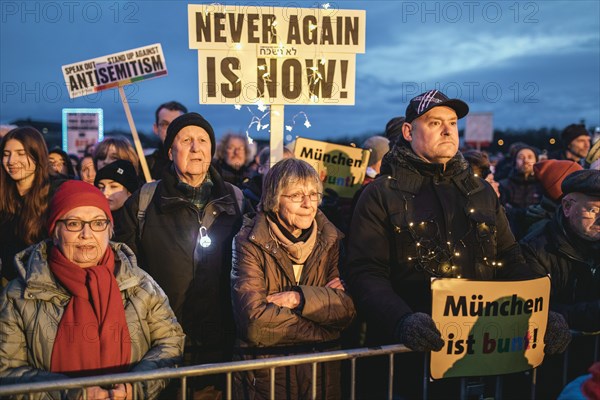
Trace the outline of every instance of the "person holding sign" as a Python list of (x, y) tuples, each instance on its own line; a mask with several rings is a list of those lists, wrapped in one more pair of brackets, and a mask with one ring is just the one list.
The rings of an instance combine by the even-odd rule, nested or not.
[[(169, 124), (164, 144), (172, 165), (164, 170), (160, 181), (146, 184), (126, 201), (122, 222), (122, 229), (116, 236), (134, 250), (144, 268), (165, 291), (186, 335), (185, 364), (192, 365), (230, 361), (234, 335), (230, 293), (231, 243), (242, 224), (242, 213), (247, 210), (241, 190), (225, 182), (211, 165), (216, 145), (213, 128), (210, 123), (199, 114), (191, 112), (177, 117)], [(224, 384), (220, 377), (209, 376), (190, 383), (197, 388)]]
[[(467, 162), (458, 150), (459, 140), (457, 121), (467, 115), (469, 108), (462, 100), (449, 98), (438, 90), (431, 90), (412, 99), (407, 107), (400, 140), (384, 158), (381, 175), (366, 188), (359, 199), (352, 219), (345, 278), (359, 311), (365, 314), (367, 322), (367, 344), (401, 343), (418, 352), (439, 351), (444, 345), (444, 339), (431, 317), (431, 296), (430, 281), (432, 277), (447, 277), (480, 280), (517, 280), (538, 277), (527, 265), (509, 228), (506, 216), (492, 187), (471, 173)], [(411, 353), (402, 363), (402, 375), (394, 387), (414, 398), (421, 385), (423, 358)], [(562, 316), (551, 313), (546, 340), (546, 352), (559, 352), (564, 350), (571, 339)], [(377, 386), (370, 382), (369, 387)]]
[[(266, 175), (260, 205), (261, 211), (252, 218), (246, 218), (242, 228), (234, 240), (233, 263), (231, 274), (232, 300), (237, 330), (240, 359), (252, 359), (337, 349), (341, 332), (351, 323), (355, 313), (354, 306), (341, 281), (338, 270), (341, 233), (318, 208), (322, 195), (323, 187), (317, 171), (303, 160), (289, 158), (276, 163)], [(311, 399), (312, 368), (309, 364), (276, 369), (275, 399)], [(235, 399), (270, 399), (270, 375), (268, 369), (234, 374)], [(326, 363), (317, 370), (317, 391), (319, 399), (337, 399), (341, 397), (339, 363)]]

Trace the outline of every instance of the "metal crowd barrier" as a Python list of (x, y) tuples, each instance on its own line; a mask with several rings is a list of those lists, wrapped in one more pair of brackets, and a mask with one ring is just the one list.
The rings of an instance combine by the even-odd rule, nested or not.
[[(124, 373), (82, 378), (77, 378), (54, 381), (19, 384), (0, 386), (0, 397), (33, 393), (58, 391), (81, 388), (92, 386), (107, 386), (119, 383), (130, 383), (163, 379), (180, 379), (182, 398), (186, 400), (187, 378), (192, 377), (219, 374), (226, 374), (226, 400), (232, 400), (232, 373), (260, 369), (270, 369), (270, 398), (275, 399), (275, 368), (304, 364), (312, 364), (312, 398), (317, 398), (317, 364), (336, 361), (350, 360), (350, 400), (355, 400), (356, 374), (356, 358), (382, 356), (387, 355), (389, 359), (388, 388), (388, 399), (393, 399), (394, 365), (394, 355), (412, 351), (403, 345), (389, 345), (378, 347), (333, 351), (314, 354), (298, 355), (212, 364), (208, 364), (175, 368), (169, 368), (136, 373)], [(600, 332), (588, 333), (574, 332), (574, 337), (595, 335), (594, 354), (594, 361), (600, 361)], [(425, 400), (428, 396), (429, 374), (427, 358), (423, 374), (423, 396)], [(466, 378), (461, 378), (460, 399), (466, 399), (469, 395)], [(563, 386), (566, 385), (569, 354), (568, 350), (564, 353), (563, 374)], [(502, 398), (502, 376), (497, 376), (496, 381), (496, 398)], [(532, 370), (531, 399), (535, 399), (536, 369)], [(133, 399), (137, 399), (137, 394), (134, 387)], [(83, 391), (83, 400), (87, 400), (85, 391)]]

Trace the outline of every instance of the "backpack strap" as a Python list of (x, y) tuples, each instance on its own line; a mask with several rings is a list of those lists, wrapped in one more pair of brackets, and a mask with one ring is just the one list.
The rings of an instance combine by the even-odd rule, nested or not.
[(238, 213), (243, 216), (244, 204), (244, 196), (242, 190), (238, 188), (238, 187), (227, 182), (225, 182), (225, 184), (230, 195), (232, 194), (236, 201), (237, 209)]
[(150, 182), (146, 183), (141, 187), (139, 195), (139, 203), (137, 215), (138, 223), (138, 239), (142, 240), (141, 239), (143, 232), (145, 220), (146, 211), (153, 197), (157, 187), (160, 180)]

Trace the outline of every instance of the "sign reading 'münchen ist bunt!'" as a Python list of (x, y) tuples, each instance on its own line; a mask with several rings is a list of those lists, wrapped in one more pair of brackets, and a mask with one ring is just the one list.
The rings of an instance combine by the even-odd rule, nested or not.
[(329, 188), (334, 190), (340, 197), (351, 198), (360, 187), (365, 177), (367, 165), (370, 155), (370, 151), (359, 148), (303, 138), (298, 138), (295, 143), (294, 152), (295, 158), (301, 159), (313, 166), (318, 173), (325, 189)]
[(111, 88), (121, 86), (139, 81), (167, 75), (167, 70), (164, 56), (161, 45), (157, 44), (150, 45), (71, 64), (62, 66), (63, 75), (71, 98), (87, 95)]
[(495, 375), (518, 372), (534, 368), (542, 363), (544, 356), (544, 339), (549, 309), (550, 281), (549, 277), (523, 281), (474, 281), (463, 279), (434, 279), (431, 284), (432, 292), (432, 317), (446, 342), (441, 351), (431, 353), (430, 373), (433, 379), (457, 377)]
[(277, 104), (354, 105), (356, 53), (365, 53), (366, 14), (364, 10), (343, 10), (339, 9), (228, 5), (212, 4), (208, 5), (188, 5), (189, 48), (198, 50), (199, 97), (202, 104), (253, 104), (260, 100), (267, 104)]

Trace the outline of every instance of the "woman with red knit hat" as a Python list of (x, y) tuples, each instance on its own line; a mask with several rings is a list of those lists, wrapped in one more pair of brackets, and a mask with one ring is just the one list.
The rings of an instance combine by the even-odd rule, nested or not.
[[(0, 297), (0, 385), (25, 382), (62, 379), (66, 376), (87, 376), (174, 366), (182, 353), (184, 335), (162, 289), (143, 271), (137, 267), (135, 256), (128, 247), (120, 243), (109, 242), (114, 227), (108, 201), (98, 189), (84, 182), (72, 180), (61, 185), (51, 201), (46, 227), (51, 238), (28, 248), (16, 256), (17, 278), (10, 282)], [(126, 399), (134, 398), (132, 384), (119, 384), (109, 388), (87, 387), (87, 398)], [(135, 384), (137, 393), (146, 398), (155, 398), (165, 385), (165, 381), (150, 381)], [(51, 397), (62, 398), (56, 392)]]

